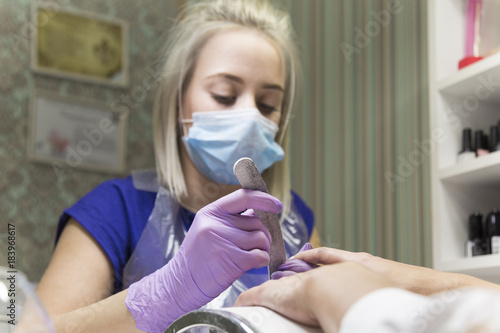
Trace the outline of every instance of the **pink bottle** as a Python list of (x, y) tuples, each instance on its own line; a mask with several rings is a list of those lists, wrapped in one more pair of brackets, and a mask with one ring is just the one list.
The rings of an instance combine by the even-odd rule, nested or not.
[(466, 29), (465, 52), (465, 57), (459, 61), (459, 69), (461, 69), (484, 58), (479, 54), (480, 35), (481, 21), (483, 0), (468, 0), (467, 14), (466, 21)]

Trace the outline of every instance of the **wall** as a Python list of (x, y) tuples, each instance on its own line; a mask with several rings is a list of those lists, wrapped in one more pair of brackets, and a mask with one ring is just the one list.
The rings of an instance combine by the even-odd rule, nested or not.
[[(428, 157), (419, 147), (428, 136), (426, 18), (426, 1), (396, 0), (315, 1), (293, 0), (275, 0), (291, 13), (304, 59), (304, 98), (294, 111), (296, 116), (292, 124), (292, 181), (294, 189), (303, 196), (315, 212), (323, 244), (355, 251), (364, 251), (414, 264), (431, 265), (429, 180)], [(60, 180), (50, 166), (29, 162), (26, 157), (29, 107), (28, 100), (35, 87), (43, 87), (60, 93), (91, 97), (109, 103), (131, 94), (133, 88), (141, 84), (162, 45), (162, 36), (177, 13), (178, 0), (93, 0), (60, 0), (44, 1), (59, 4), (64, 8), (77, 8), (127, 20), (130, 24), (130, 48), (129, 52), (131, 81), (129, 89), (119, 89), (34, 74), (29, 69), (29, 39), (26, 32), (31, 0), (0, 1), (0, 163), (3, 173), (0, 179), (0, 214), (1, 218), (0, 243), (0, 265), (6, 265), (5, 257), (7, 224), (15, 224), (17, 231), (17, 268), (27, 273), (30, 280), (37, 281), (45, 269), (52, 251), (56, 226), (61, 212), (99, 183), (116, 175), (91, 172), (75, 169)], [(129, 170), (154, 166), (151, 121), (153, 96), (151, 92), (130, 111), (127, 136), (127, 166)], [(387, 11), (391, 3), (402, 9), (389, 16), (366, 40), (358, 37), (356, 27), (364, 30), (368, 24), (375, 26), (377, 14)], [(354, 46), (358, 51), (347, 58), (340, 45)], [(391, 183), (389, 175), (400, 181)]]
[(95, 99), (110, 105), (126, 96), (132, 96), (133, 103), (127, 104), (130, 111), (128, 119), (126, 164), (127, 170), (154, 167), (152, 139), (152, 107), (155, 93), (149, 90), (145, 96), (132, 94), (133, 88), (142, 85), (143, 79), (150, 74), (146, 68), (153, 65), (163, 45), (164, 35), (178, 12), (179, 1), (139, 0), (59, 0), (41, 1), (57, 8), (79, 9), (107, 16), (120, 18), (129, 22), (129, 36), (130, 86), (122, 89), (35, 74), (30, 69), (30, 29), (35, 25), (30, 16), (30, 6), (33, 1), (25, 0), (0, 2), (0, 117), (0, 162), (2, 173), (0, 180), (0, 253), (0, 266), (7, 265), (6, 233), (8, 223), (16, 226), (16, 268), (27, 274), (30, 281), (38, 281), (45, 269), (51, 256), (58, 219), (63, 210), (102, 181), (120, 175), (72, 169), (61, 177), (57, 176), (51, 165), (30, 162), (27, 158), (27, 142), (29, 111), (29, 99), (35, 88), (40, 87), (66, 95), (73, 95)]
[(275, 0), (290, 12), (302, 52), (304, 67), (303, 99), (295, 109), (295, 118), (291, 124), (293, 148), (291, 152), (293, 186), (313, 208), (323, 245), (353, 251), (364, 251), (391, 259), (419, 265), (432, 266), (429, 148), (429, 133), (427, 39), (427, 1), (397, 0), (323, 0), (313, 1), (291, 0)]

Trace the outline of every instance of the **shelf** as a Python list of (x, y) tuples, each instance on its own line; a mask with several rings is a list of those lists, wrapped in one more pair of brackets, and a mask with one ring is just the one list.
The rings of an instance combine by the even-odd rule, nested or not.
[(443, 181), (463, 185), (500, 185), (500, 151), (497, 151), (488, 155), (479, 157), (473, 160), (464, 162), (441, 170), (439, 172), (439, 178)]
[(478, 277), (493, 282), (500, 283), (500, 254), (495, 254), (493, 255), (486, 255), (469, 258), (463, 258), (456, 260), (447, 262), (443, 262), (435, 268), (442, 271), (467, 274)]
[[(500, 104), (500, 74), (500, 53), (485, 58), (471, 65), (470, 65), (443, 79), (438, 82), (437, 87), (440, 92), (444, 94), (460, 97), (465, 99), (468, 96), (477, 96), (481, 101), (488, 92), (490, 92), (489, 96), (485, 101), (491, 104)], [(484, 85), (483, 82), (493, 82), (487, 87), (496, 91), (493, 93), (484, 89), (480, 89), (476, 91), (480, 86)]]
[(440, 0), (428, 2), (429, 60), (429, 111), (431, 130), (439, 129), (443, 134), (444, 139), (439, 142), (431, 160), (431, 185), (433, 249), (433, 264), (435, 269), (443, 271), (466, 274), (494, 282), (500, 283), (500, 255), (487, 255), (470, 258), (464, 258), (464, 248), (468, 233), (467, 220), (471, 213), (477, 210), (482, 212), (484, 216), (494, 208), (500, 206), (500, 151), (457, 164), (457, 155), (462, 145), (462, 129), (482, 130), (489, 135), (491, 126), (497, 124), (500, 119), (500, 53), (494, 54), (464, 68), (459, 71), (458, 62), (464, 55), (467, 5), (465, 0)]

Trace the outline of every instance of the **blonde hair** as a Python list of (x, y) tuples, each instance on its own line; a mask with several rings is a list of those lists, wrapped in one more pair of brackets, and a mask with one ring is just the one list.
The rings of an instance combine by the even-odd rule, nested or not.
[(187, 195), (187, 189), (182, 169), (180, 155), (181, 133), (178, 120), (179, 110), (182, 106), (182, 95), (189, 84), (199, 52), (207, 41), (218, 32), (239, 27), (255, 29), (269, 37), (275, 42), (284, 57), (286, 76), (281, 120), (276, 138), (285, 151), (285, 157), (263, 173), (269, 192), (284, 203), (284, 217), (290, 208), (290, 177), (288, 157), (288, 134), (287, 127), (294, 98), (300, 70), (298, 54), (294, 41), (289, 15), (274, 8), (266, 0), (213, 0), (194, 4), (185, 8), (170, 31), (164, 54), (165, 60), (154, 108), (154, 141), (157, 173), (160, 184), (168, 189), (177, 200)]

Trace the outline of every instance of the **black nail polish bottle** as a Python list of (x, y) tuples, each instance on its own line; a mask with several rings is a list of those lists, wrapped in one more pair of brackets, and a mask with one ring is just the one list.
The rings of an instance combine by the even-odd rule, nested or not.
[(468, 240), (466, 243), (466, 257), (470, 257), (484, 254), (484, 248), (483, 243), (484, 245), (483, 232), (483, 217), (477, 210), (469, 217), (468, 230)]
[(486, 250), (486, 254), (496, 254), (500, 253), (500, 213), (497, 209), (493, 209), (488, 215), (485, 222), (485, 236)]
[(463, 128), (462, 139), (462, 151), (459, 152), (458, 157), (458, 161), (459, 163), (476, 158), (476, 153), (473, 147), (472, 142), (472, 132), (471, 128), (465, 128), (464, 130)]
[(496, 126), (491, 126), (490, 129), (490, 139), (489, 144), (490, 152), (492, 152), (497, 151), (499, 147), (497, 147), (498, 143), (498, 127)]

